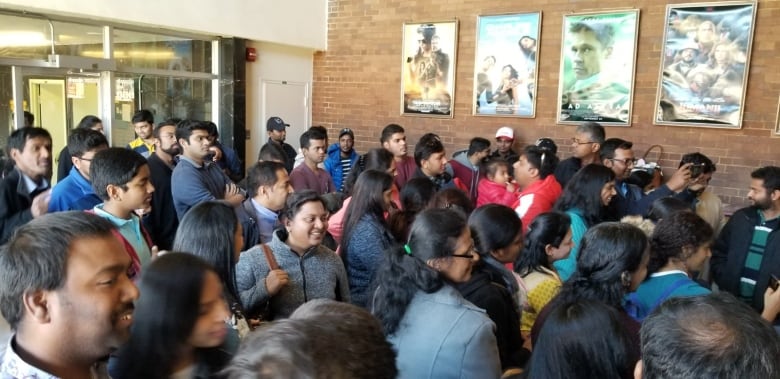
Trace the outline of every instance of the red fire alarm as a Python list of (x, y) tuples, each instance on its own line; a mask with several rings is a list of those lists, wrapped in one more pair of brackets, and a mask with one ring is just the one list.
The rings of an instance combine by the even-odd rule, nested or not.
[(255, 62), (257, 59), (257, 54), (256, 49), (251, 47), (247, 47), (246, 50), (246, 61), (251, 62)]

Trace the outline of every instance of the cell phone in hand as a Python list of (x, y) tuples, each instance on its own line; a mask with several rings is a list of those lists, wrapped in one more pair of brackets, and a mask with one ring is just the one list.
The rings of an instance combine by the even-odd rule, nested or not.
[(780, 281), (776, 275), (770, 274), (769, 285), (767, 285), (775, 291), (777, 291), (779, 286), (780, 286)]
[(699, 163), (701, 164), (693, 164), (690, 166), (691, 178), (696, 178), (700, 176), (703, 172), (704, 167), (704, 163)]

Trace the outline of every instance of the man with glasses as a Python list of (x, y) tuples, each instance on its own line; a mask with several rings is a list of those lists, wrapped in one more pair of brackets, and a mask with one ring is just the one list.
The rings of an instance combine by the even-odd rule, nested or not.
[(682, 165), (667, 182), (646, 195), (641, 188), (625, 181), (628, 177), (637, 160), (632, 149), (633, 143), (617, 138), (611, 138), (606, 140), (601, 147), (600, 154), (602, 164), (615, 172), (617, 196), (614, 197), (609, 206), (609, 219), (618, 220), (627, 215), (635, 215), (646, 216), (652, 203), (657, 199), (674, 195), (687, 203), (692, 203), (694, 197), (689, 191), (685, 191), (691, 177), (690, 164)]
[(572, 157), (561, 161), (556, 168), (554, 175), (563, 189), (569, 180), (583, 167), (589, 164), (595, 163), (600, 164), (601, 160), (599, 154), (605, 139), (605, 133), (604, 129), (599, 123), (593, 122), (585, 122), (577, 127), (574, 136), (571, 140), (572, 144)]
[(324, 164), (324, 168), (330, 175), (334, 183), (336, 189), (341, 192), (344, 192), (344, 185), (348, 176), (358, 157), (358, 155), (354, 149), (354, 133), (350, 128), (345, 128), (340, 131), (338, 139), (338, 143), (335, 143), (328, 147), (327, 154)]
[(95, 193), (91, 185), (90, 168), (92, 159), (97, 152), (108, 148), (108, 142), (103, 134), (94, 130), (81, 128), (73, 130), (68, 138), (67, 146), (73, 165), (68, 175), (63, 179), (52, 189), (51, 198), (49, 204), (48, 213), (71, 210), (84, 210), (91, 209), (96, 205), (103, 202)]

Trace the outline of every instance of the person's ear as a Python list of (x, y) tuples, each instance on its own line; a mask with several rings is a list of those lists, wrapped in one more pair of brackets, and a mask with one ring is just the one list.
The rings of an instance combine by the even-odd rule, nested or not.
[(614, 164), (613, 161), (607, 158), (603, 158), (602, 161), (602, 165), (609, 168), (612, 168)]
[(21, 151), (15, 148), (12, 148), (9, 153), (9, 155), (15, 162), (17, 159), (17, 158), (21, 153)]
[(773, 190), (770, 195), (770, 199), (774, 202), (774, 201), (778, 201), (780, 198), (780, 190)]
[(591, 151), (594, 153), (599, 152), (600, 150), (601, 145), (598, 143), (592, 143), (591, 146)]
[(121, 188), (118, 186), (112, 184), (108, 184), (106, 188), (107, 193), (109, 198), (116, 201), (121, 201), (121, 196), (123, 192)]
[(643, 361), (640, 359), (636, 364), (634, 370), (634, 379), (642, 379), (643, 375), (642, 376), (643, 368)]
[(40, 290), (33, 291), (26, 291), (22, 297), (24, 308), (28, 316), (35, 320), (38, 323), (47, 323), (50, 321), (50, 317), (48, 297), (52, 295), (51, 292)]
[(72, 165), (78, 167), (76, 168), (80, 168), (80, 159), (76, 157), (71, 156), (71, 161)]
[(539, 169), (529, 166), (528, 172), (532, 177), (536, 177), (539, 176)]
[(550, 244), (548, 244), (544, 247), (545, 253), (548, 257), (552, 257), (555, 247)]

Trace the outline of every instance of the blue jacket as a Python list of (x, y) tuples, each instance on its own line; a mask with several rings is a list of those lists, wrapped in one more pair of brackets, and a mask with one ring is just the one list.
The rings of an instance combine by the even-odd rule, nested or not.
[(94, 192), (90, 182), (79, 173), (74, 165), (66, 177), (59, 182), (52, 190), (51, 197), (48, 209), (48, 213), (63, 211), (92, 209), (94, 206), (103, 202)]
[(488, 317), (485, 311), (465, 300), (452, 286), (446, 285), (434, 293), (417, 292), (407, 309), (396, 332), (387, 337), (397, 352), (396, 364), (399, 370), (399, 379), (414, 378), (476, 378), (493, 379), (501, 377), (501, 368), (496, 338), (494, 333), (495, 325)]
[[(328, 147), (327, 156), (324, 162), (324, 168), (330, 175), (334, 183), (336, 190), (343, 192), (343, 188), (344, 182), (342, 176), (341, 156), (339, 143), (334, 143)], [(351, 165), (353, 167), (359, 156), (353, 148), (350, 155)]]

